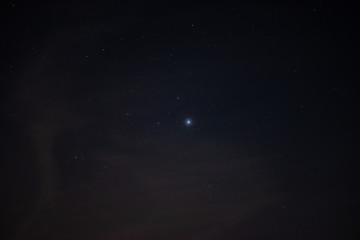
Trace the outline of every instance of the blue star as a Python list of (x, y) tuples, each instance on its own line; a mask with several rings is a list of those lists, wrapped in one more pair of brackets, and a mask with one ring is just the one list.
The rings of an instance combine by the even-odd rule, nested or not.
[(191, 119), (186, 119), (185, 124), (187, 125), (185, 126), (190, 126), (192, 123)]

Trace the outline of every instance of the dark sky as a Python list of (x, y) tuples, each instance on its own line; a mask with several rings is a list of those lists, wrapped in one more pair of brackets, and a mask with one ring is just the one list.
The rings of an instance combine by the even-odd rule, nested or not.
[(1, 239), (22, 240), (157, 240), (292, 239), (296, 240), (327, 239), (359, 239), (359, 181), (357, 164), (358, 158), (359, 91), (356, 86), (359, 43), (355, 5), (320, 1), (282, 4), (265, 2), (242, 3), (228, 1), (210, 2), (134, 1), (90, 1), (47, 1), (42, 3), (33, 1), (3, 1), (1, 9), (0, 65), (1, 99), (1, 176), (2, 214)]

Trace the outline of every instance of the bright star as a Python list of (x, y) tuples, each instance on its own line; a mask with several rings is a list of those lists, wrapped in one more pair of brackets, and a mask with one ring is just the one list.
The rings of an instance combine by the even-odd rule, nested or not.
[(188, 126), (190, 126), (192, 123), (193, 122), (189, 119), (186, 119), (185, 124)]

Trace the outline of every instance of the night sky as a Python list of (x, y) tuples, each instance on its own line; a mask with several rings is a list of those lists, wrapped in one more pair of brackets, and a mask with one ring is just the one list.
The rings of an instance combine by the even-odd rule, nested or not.
[(1, 159), (1, 240), (225, 240), (292, 239), (296, 240), (329, 239), (359, 239), (359, 180), (357, 164), (359, 158), (359, 91), (357, 87), (359, 39), (355, 4), (320, 1), (282, 4), (255, 1), (250, 4), (239, 1), (200, 2), (146, 1), (48, 1), (44, 2), (7, 0), (1, 3), (0, 25)]

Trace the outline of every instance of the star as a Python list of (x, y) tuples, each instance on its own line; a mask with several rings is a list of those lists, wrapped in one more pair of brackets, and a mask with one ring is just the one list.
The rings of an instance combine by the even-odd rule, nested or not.
[(185, 122), (186, 126), (190, 126), (192, 123), (191, 119), (186, 119)]

